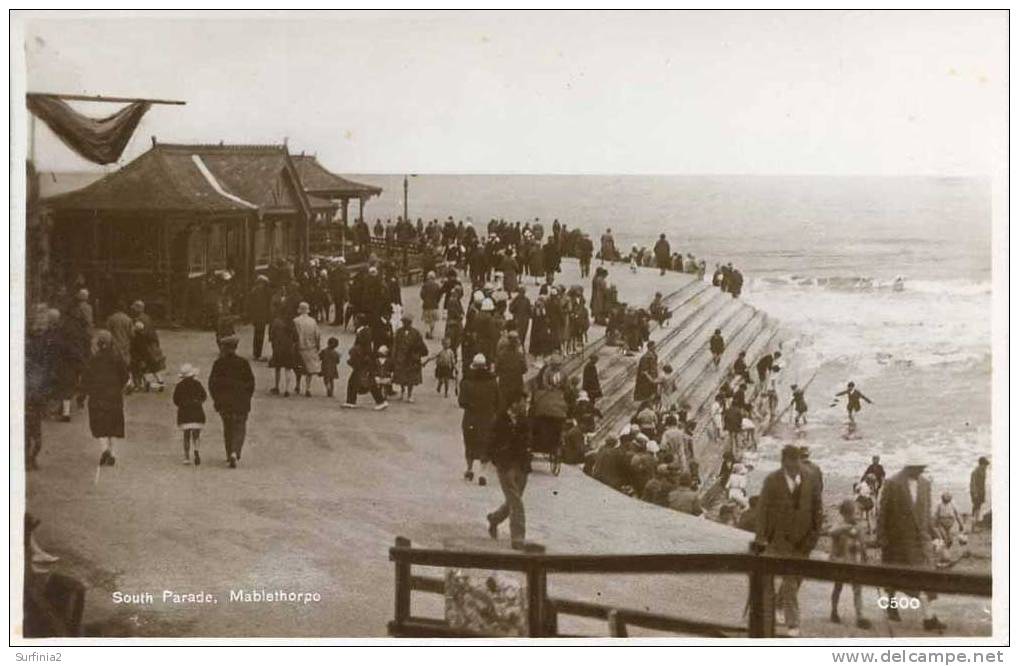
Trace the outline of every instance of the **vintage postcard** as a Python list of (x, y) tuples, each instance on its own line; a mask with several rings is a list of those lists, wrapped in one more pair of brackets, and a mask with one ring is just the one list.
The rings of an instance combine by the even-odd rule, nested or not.
[(349, 641), (540, 644), (572, 639), (724, 645), (991, 646), (1008, 643), (1007, 263), (1008, 11), (120, 12), (37, 11), (11, 14), (12, 199), (11, 642), (19, 646)]

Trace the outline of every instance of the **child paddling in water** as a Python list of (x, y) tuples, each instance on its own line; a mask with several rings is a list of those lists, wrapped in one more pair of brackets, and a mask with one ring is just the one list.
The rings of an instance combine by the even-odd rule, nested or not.
[(855, 382), (849, 382), (846, 389), (836, 394), (831, 406), (837, 405), (837, 397), (846, 396), (847, 400), (847, 410), (849, 423), (855, 425), (855, 413), (860, 412), (862, 408), (861, 400), (866, 401), (869, 405), (874, 403), (855, 387)]
[(805, 399), (805, 389), (794, 384), (791, 386), (792, 394), (792, 398), (791, 403), (794, 407), (795, 412), (794, 421), (794, 426), (798, 427), (807, 423), (806, 415), (808, 411), (808, 406)]

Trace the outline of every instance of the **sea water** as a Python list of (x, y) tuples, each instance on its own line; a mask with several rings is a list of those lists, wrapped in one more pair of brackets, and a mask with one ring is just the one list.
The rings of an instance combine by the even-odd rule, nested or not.
[[(989, 182), (981, 179), (908, 177), (630, 176), (419, 175), (408, 179), (408, 208), (411, 219), (463, 219), (483, 228), (492, 217), (524, 222), (539, 219), (548, 231), (553, 220), (588, 231), (596, 244), (604, 230), (611, 227), (618, 247), (625, 251), (633, 244), (650, 247), (662, 232), (675, 250), (707, 260), (709, 272), (717, 262), (732, 262), (746, 277), (744, 298), (780, 321), (789, 334), (790, 360), (783, 369), (785, 384), (813, 379), (807, 392), (810, 425), (798, 435), (789, 427), (779, 427), (763, 447), (762, 467), (774, 468), (780, 446), (790, 440), (806, 445), (831, 480), (825, 484), (829, 500), (851, 493), (851, 485), (876, 453), (891, 474), (901, 466), (904, 451), (913, 444), (925, 452), (936, 491), (950, 490), (961, 508), (968, 510), (968, 476), (978, 456), (990, 454), (990, 409), (991, 235)], [(394, 218), (403, 211), (403, 176), (357, 176), (385, 188), (382, 196), (366, 205), (367, 220)], [(846, 439), (844, 401), (831, 408), (832, 396), (852, 379), (875, 404), (864, 406), (856, 434)]]

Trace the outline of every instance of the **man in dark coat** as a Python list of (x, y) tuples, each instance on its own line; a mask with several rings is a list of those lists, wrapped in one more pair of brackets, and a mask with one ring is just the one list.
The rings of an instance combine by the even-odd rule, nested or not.
[[(822, 530), (823, 508), (820, 489), (815, 484), (813, 472), (808, 471), (802, 466), (800, 449), (795, 446), (785, 446), (781, 453), (781, 468), (768, 475), (763, 483), (760, 495), (755, 544), (764, 554), (785, 557), (808, 557), (816, 544)], [(799, 615), (798, 592), (801, 581), (799, 576), (783, 576), (779, 591), (779, 603), (785, 614), (785, 619), (789, 637), (799, 636), (800, 619)]]
[(329, 286), (334, 306), (334, 315), (332, 321), (333, 326), (339, 326), (344, 325), (344, 313), (345, 305), (348, 299), (349, 271), (345, 264), (345, 259), (341, 257), (338, 264), (333, 268), (329, 274)]
[(527, 369), (527, 363), (515, 329), (508, 336), (505, 344), (500, 343), (496, 359), (495, 368), (498, 381), (500, 395), (503, 402), (501, 406), (505, 408), (508, 406), (506, 401), (514, 399), (517, 395), (524, 392), (524, 375)]
[(238, 340), (236, 336), (228, 336), (220, 341), (221, 354), (214, 363), (208, 381), (208, 388), (213, 400), (215, 410), (220, 414), (223, 424), (225, 447), (228, 463), (231, 468), (235, 468), (241, 456), (246, 434), (246, 424), (250, 408), (255, 382), (250, 364), (247, 360), (236, 355)]
[(586, 232), (578, 239), (576, 249), (582, 278), (587, 278), (590, 274), (591, 259), (594, 253), (594, 248), (593, 243)]
[(508, 518), (510, 523), (511, 547), (522, 551), (525, 547), (525, 513), (523, 501), (523, 494), (530, 468), (529, 434), (530, 430), (527, 420), (527, 397), (523, 392), (514, 396), (510, 403), (495, 419), (491, 444), (491, 457), (496, 468), (504, 499), (500, 507), (487, 515), (489, 535), (494, 539), (498, 539), (498, 526)]
[(424, 324), (426, 328), (425, 337), (432, 340), (435, 325), (438, 320), (438, 314), (439, 304), (444, 292), (443, 287), (437, 283), (435, 272), (427, 272), (419, 293), (422, 304), (422, 313)]
[(488, 368), (488, 362), (484, 354), (477, 354), (473, 358), (469, 369), (465, 371), (460, 387), (458, 402), (463, 411), (462, 430), (465, 449), (466, 469), (464, 477), (468, 482), (474, 479), (474, 461), (478, 460), (481, 464), (478, 481), (479, 485), (486, 485), (485, 469), (490, 458), (489, 449), (494, 421), (499, 409), (499, 389), (496, 377)]
[(272, 296), (269, 286), (268, 278), (262, 274), (255, 279), (255, 284), (249, 294), (248, 301), (248, 317), (253, 325), (253, 357), (255, 361), (264, 359), (262, 354), (266, 329), (271, 319), (271, 304)]
[(549, 236), (546, 243), (542, 249), (542, 256), (546, 278), (554, 278), (555, 273), (560, 272), (561, 256), (559, 247), (553, 236)]
[[(923, 452), (912, 448), (907, 454), (906, 463), (901, 471), (886, 480), (880, 496), (876, 535), (878, 544), (881, 548), (883, 564), (927, 568), (931, 566), (932, 540), (936, 535), (931, 517), (931, 483), (923, 474), (926, 464)], [(947, 627), (932, 613), (932, 603), (937, 596), (932, 593), (914, 591), (903, 591), (909, 596), (918, 598), (923, 615), (924, 630), (942, 632)], [(889, 620), (901, 621), (898, 609), (890, 606), (886, 609)], [(889, 588), (886, 592), (889, 599), (895, 598), (895, 591)]]
[(654, 341), (648, 341), (647, 350), (638, 363), (633, 399), (637, 403), (656, 398), (657, 393), (658, 363), (658, 358)]
[(531, 303), (526, 295), (525, 288), (521, 285), (518, 289), (516, 295), (510, 303), (509, 308), (520, 342), (522, 348), (524, 347), (531, 318)]
[(667, 269), (671, 267), (671, 248), (663, 232), (660, 236), (653, 249), (657, 266), (659, 267), (661, 275), (665, 275)]

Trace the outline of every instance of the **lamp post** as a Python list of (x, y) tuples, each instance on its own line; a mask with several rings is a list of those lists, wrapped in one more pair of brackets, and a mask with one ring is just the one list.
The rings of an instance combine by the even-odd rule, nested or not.
[(409, 178), (417, 177), (417, 174), (410, 174), (404, 176), (403, 185), (404, 194), (403, 211), (403, 218), (405, 222), (409, 222), (408, 205), (408, 188)]

